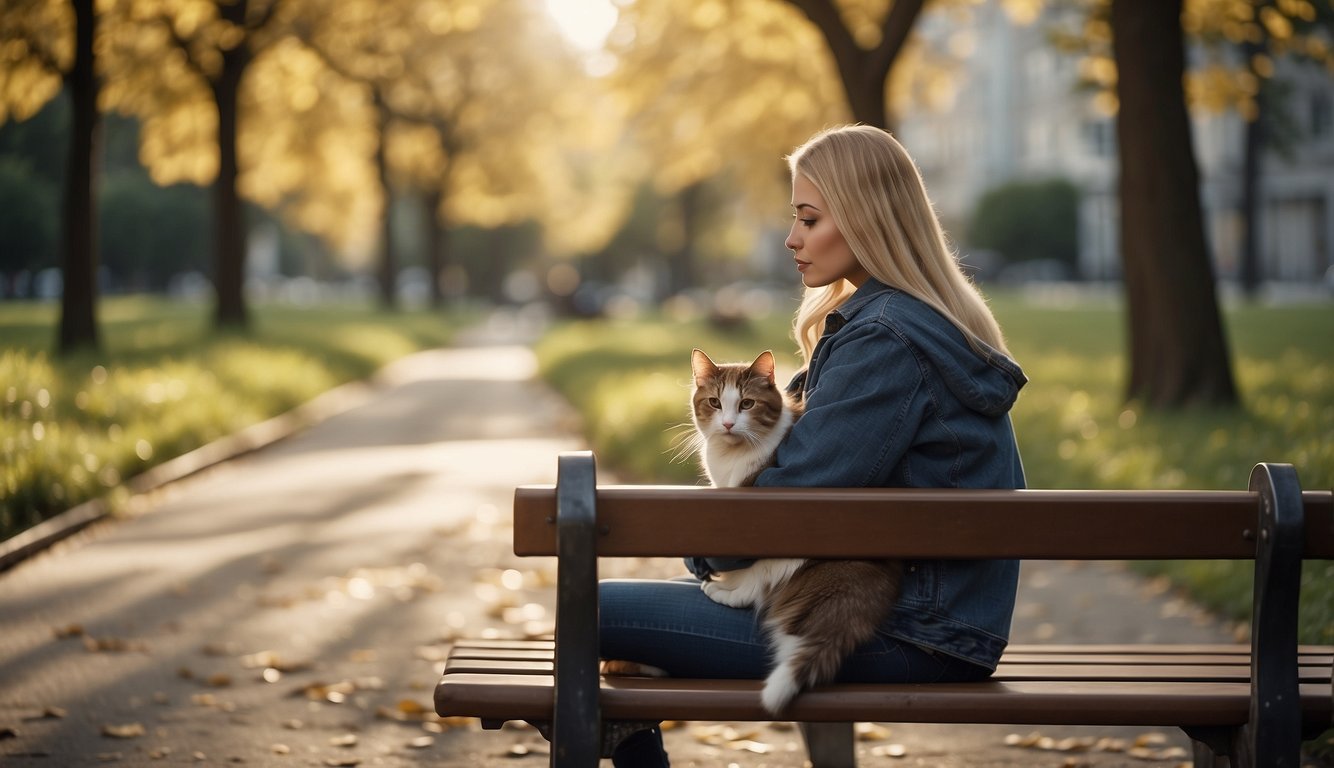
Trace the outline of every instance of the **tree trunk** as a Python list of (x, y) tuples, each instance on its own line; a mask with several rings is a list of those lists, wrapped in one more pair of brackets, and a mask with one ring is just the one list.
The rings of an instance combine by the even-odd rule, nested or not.
[(72, 0), (76, 23), (75, 58), (66, 79), (72, 98), (72, 128), (70, 136), (64, 188), (62, 251), (63, 288), (57, 350), (62, 354), (81, 349), (100, 347), (96, 316), (97, 290), (96, 186), (101, 132), (101, 123), (97, 105), (99, 84), (95, 69), (94, 46), (96, 16), (94, 0)]
[(677, 201), (681, 232), (681, 239), (679, 247), (673, 255), (669, 265), (670, 274), (668, 296), (675, 295), (699, 285), (698, 266), (698, 244), (701, 228), (701, 207), (704, 190), (704, 182), (695, 182), (681, 189), (677, 196)]
[(398, 308), (396, 282), (398, 272), (395, 252), (392, 213), (393, 198), (387, 149), (390, 114), (383, 102), (378, 86), (372, 86), (373, 96), (378, 118), (375, 160), (383, 201), (381, 217), (381, 250), (378, 274), (380, 289), (380, 302), (383, 309), (393, 311)]
[[(1265, 144), (1265, 122), (1269, 80), (1256, 74), (1258, 86), (1255, 96), (1256, 112), (1245, 127), (1242, 181), (1242, 217), (1243, 233), (1238, 276), (1243, 293), (1250, 300), (1257, 296), (1263, 277), (1260, 266), (1258, 234), (1258, 224), (1260, 216), (1259, 184), (1263, 149)], [(1265, 49), (1266, 45), (1256, 42), (1245, 42), (1241, 47), (1249, 65)], [(1263, 25), (1259, 25), (1261, 35), (1265, 34)]]
[[(244, 43), (222, 53), (222, 70), (213, 88), (218, 114), (219, 167), (213, 190), (216, 306), (214, 319), (216, 327), (245, 328), (250, 324), (244, 293), (246, 250), (246, 236), (243, 210), (237, 187), (239, 168), (237, 146), (240, 83), (250, 60), (249, 50)], [(224, 9), (246, 6), (244, 2), (233, 5), (222, 5)]]
[(442, 282), (445, 269), (449, 262), (450, 236), (441, 214), (445, 196), (442, 189), (435, 187), (427, 191), (424, 196), (424, 221), (427, 237), (427, 265), (430, 282), (430, 300), (432, 309), (441, 310), (445, 304)]
[(1183, 91), (1184, 43), (1180, 19), (1182, 0), (1114, 0), (1111, 16), (1115, 55), (1119, 73), (1117, 90), (1120, 106), (1117, 121), (1120, 162), (1121, 237), (1129, 327), (1130, 366), (1127, 396), (1157, 409), (1193, 404), (1233, 405), (1237, 398), (1215, 292), (1215, 283), (1204, 231), (1190, 127)]

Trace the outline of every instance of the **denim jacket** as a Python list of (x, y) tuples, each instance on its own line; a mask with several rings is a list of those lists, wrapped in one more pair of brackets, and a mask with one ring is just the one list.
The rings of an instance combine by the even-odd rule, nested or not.
[[(926, 303), (870, 278), (829, 319), (804, 373), (796, 376), (788, 389), (804, 394), (805, 412), (777, 451), (775, 465), (758, 475), (757, 486), (969, 488), (1017, 489), (1026, 483), (1008, 412), (1027, 379), (1017, 364), (996, 350), (980, 356), (956, 327)], [(1018, 581), (1019, 561), (932, 560), (907, 562), (902, 595), (884, 633), (993, 670), (1007, 642)], [(753, 560), (687, 558), (687, 567), (702, 579), (712, 572), (746, 567)]]

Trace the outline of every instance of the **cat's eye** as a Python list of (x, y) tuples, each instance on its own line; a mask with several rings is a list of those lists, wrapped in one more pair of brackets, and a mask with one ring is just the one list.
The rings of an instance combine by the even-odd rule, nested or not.
[(743, 399), (740, 403), (740, 408), (743, 410), (748, 410), (755, 405), (755, 401), (752, 399)]
[(716, 408), (721, 408), (721, 401), (717, 398), (709, 398), (707, 402), (711, 407)]

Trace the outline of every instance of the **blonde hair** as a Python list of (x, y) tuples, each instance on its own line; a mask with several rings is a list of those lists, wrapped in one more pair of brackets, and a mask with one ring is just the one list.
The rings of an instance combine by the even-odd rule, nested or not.
[[(878, 281), (909, 294), (931, 306), (953, 323), (977, 351), (987, 357), (993, 349), (1009, 355), (999, 326), (979, 291), (963, 272), (950, 249), (928, 197), (919, 170), (903, 147), (888, 132), (871, 126), (853, 125), (823, 130), (794, 151), (787, 159), (794, 179), (798, 174), (809, 180), (824, 198), (829, 214), (861, 266)], [(826, 316), (845, 302), (856, 289), (845, 279), (826, 286), (805, 289), (792, 329), (806, 365), (824, 329)]]

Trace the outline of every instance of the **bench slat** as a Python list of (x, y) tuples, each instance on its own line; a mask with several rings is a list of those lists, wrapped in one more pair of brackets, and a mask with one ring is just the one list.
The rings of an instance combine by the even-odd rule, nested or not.
[[(715, 488), (680, 486), (598, 486), (596, 496), (599, 556), (698, 556), (876, 558), (1165, 559), (1254, 559), (1257, 494), (1249, 491), (1108, 491), (907, 489)], [(522, 556), (555, 554), (555, 486), (520, 486), (515, 493), (514, 552)], [(1334, 498), (1329, 491), (1307, 491), (1302, 494), (1307, 522), (1305, 558), (1334, 558)]]
[[(1250, 658), (1242, 656), (1224, 657), (1222, 662), (1206, 661), (1217, 657), (1159, 656), (1156, 663), (1141, 663), (1132, 656), (1091, 654), (1086, 656), (1026, 654), (1013, 657), (1006, 653), (992, 678), (999, 681), (1076, 680), (1215, 682), (1245, 682), (1251, 679)], [(553, 654), (548, 650), (495, 649), (491, 650), (460, 648), (450, 654), (444, 674), (554, 674)], [(1299, 661), (1299, 680), (1304, 683), (1321, 683), (1329, 678), (1330, 656), (1305, 655)]]
[[(1250, 686), (1245, 683), (1217, 682), (1195, 683), (1095, 681), (992, 681), (972, 684), (891, 685), (869, 686), (847, 685), (829, 686), (805, 692), (794, 704), (789, 716), (795, 720), (820, 722), (858, 720), (889, 722), (991, 723), (1074, 725), (1191, 726), (1209, 725), (1232, 726), (1247, 722)], [(760, 681), (606, 678), (600, 691), (604, 718), (616, 720), (712, 720), (767, 721), (774, 719), (760, 706)], [(541, 721), (551, 718), (554, 680), (550, 675), (446, 673), (436, 690), (436, 710), (440, 715)], [(1332, 717), (1328, 683), (1300, 686), (1306, 727), (1327, 727)]]

